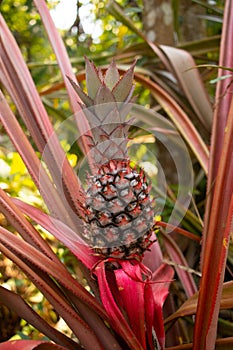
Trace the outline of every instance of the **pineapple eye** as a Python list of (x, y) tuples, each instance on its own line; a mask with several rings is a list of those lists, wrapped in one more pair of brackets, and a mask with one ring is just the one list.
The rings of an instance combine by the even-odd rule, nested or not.
[(136, 202), (132, 203), (129, 203), (126, 208), (126, 209), (128, 212), (132, 211), (136, 208), (137, 204)]
[(120, 196), (123, 197), (127, 196), (129, 193), (129, 189), (125, 189), (120, 192)]
[(116, 219), (114, 220), (116, 223), (120, 223), (122, 221), (123, 217), (123, 215), (120, 215), (114, 218)]
[(129, 222), (129, 218), (124, 214), (121, 214), (117, 216), (114, 218), (115, 223), (121, 226), (122, 225), (123, 225)]
[(98, 180), (96, 180), (95, 183), (96, 187), (101, 188), (101, 186), (102, 186), (100, 181)]
[(115, 183), (119, 182), (120, 181), (120, 177), (121, 176), (117, 175), (115, 177)]
[(138, 200), (142, 200), (146, 198), (146, 194), (144, 192), (140, 192), (138, 196)]
[(134, 177), (134, 174), (131, 172), (129, 173), (124, 176), (125, 178), (130, 180), (131, 179)]
[(138, 181), (135, 179), (133, 179), (130, 183), (131, 186), (134, 187), (138, 184)]
[(147, 183), (143, 183), (142, 185), (142, 189), (146, 190), (148, 188)]

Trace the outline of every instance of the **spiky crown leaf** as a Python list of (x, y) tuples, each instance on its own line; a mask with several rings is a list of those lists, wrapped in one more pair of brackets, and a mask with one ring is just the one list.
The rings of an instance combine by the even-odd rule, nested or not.
[(134, 64), (121, 76), (113, 60), (105, 72), (98, 68), (86, 58), (86, 78), (87, 94), (77, 85), (72, 80), (71, 83), (82, 102), (81, 106), (86, 116), (92, 131), (93, 138), (90, 142), (90, 145), (93, 150), (93, 157), (96, 164), (100, 165), (105, 163), (112, 159), (126, 159), (127, 155), (128, 125), (126, 118), (130, 110), (130, 104), (134, 88), (133, 84)]

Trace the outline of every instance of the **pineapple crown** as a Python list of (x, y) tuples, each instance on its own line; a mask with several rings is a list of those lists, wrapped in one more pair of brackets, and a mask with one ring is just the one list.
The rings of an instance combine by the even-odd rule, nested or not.
[(82, 102), (80, 105), (89, 123), (93, 137), (89, 140), (89, 144), (92, 151), (92, 157), (95, 163), (99, 166), (113, 159), (127, 159), (127, 147), (129, 122), (126, 122), (126, 118), (130, 111), (132, 101), (132, 95), (134, 90), (133, 79), (134, 69), (135, 63), (121, 76), (114, 60), (106, 70), (97, 69), (95, 65), (86, 58), (86, 78), (87, 94), (76, 84), (70, 80), (72, 85)]

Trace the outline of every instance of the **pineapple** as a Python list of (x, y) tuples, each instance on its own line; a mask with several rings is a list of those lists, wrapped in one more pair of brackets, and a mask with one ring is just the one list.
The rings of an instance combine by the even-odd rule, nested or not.
[(141, 259), (145, 250), (149, 248), (152, 243), (150, 239), (153, 226), (153, 201), (149, 196), (150, 188), (143, 170), (131, 165), (127, 152), (128, 132), (129, 124), (126, 119), (131, 107), (133, 89), (133, 75), (134, 65), (121, 77), (114, 61), (110, 65), (105, 73), (101, 70), (96, 68), (93, 63), (86, 59), (86, 81), (88, 94), (84, 93), (81, 88), (71, 81), (73, 87), (83, 102), (81, 106), (88, 120), (92, 133), (90, 144), (95, 173), (88, 177), (85, 203), (83, 204), (84, 222), (83, 238), (93, 249), (95, 253), (105, 259), (111, 258), (118, 259)]

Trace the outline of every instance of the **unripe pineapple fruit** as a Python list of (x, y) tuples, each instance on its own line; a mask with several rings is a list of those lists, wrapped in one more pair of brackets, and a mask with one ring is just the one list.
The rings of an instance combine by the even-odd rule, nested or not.
[(83, 238), (93, 249), (95, 253), (105, 258), (133, 259), (131, 258), (141, 259), (143, 253), (152, 245), (150, 240), (153, 224), (153, 202), (149, 194), (150, 189), (144, 171), (131, 166), (127, 151), (127, 144), (128, 140), (127, 133), (129, 125), (126, 118), (130, 110), (131, 97), (134, 89), (133, 84), (133, 74), (134, 64), (121, 78), (114, 61), (104, 73), (97, 69), (90, 61), (86, 59), (86, 71), (87, 95), (78, 86), (71, 82), (77, 93), (83, 102), (81, 106), (91, 128), (92, 137), (89, 141), (92, 151), (92, 157), (94, 164), (94, 174), (88, 177), (85, 203), (83, 204), (84, 220)]
[(101, 166), (98, 171), (97, 175), (91, 177), (88, 184), (86, 206), (85, 204), (86, 223), (84, 231), (84, 237), (97, 253), (105, 257), (124, 258), (126, 259), (140, 257), (143, 253), (150, 245), (151, 228), (153, 221), (153, 212), (151, 200), (149, 196), (149, 188), (147, 184), (145, 176), (142, 171), (138, 172), (137, 170), (130, 167), (129, 161), (111, 160), (106, 164)]

